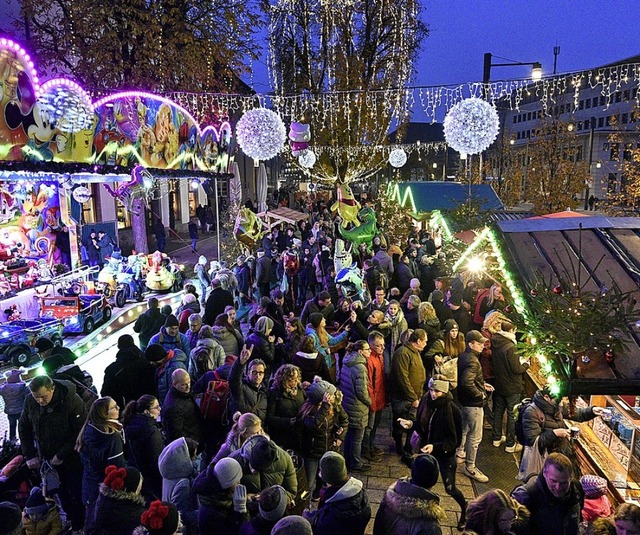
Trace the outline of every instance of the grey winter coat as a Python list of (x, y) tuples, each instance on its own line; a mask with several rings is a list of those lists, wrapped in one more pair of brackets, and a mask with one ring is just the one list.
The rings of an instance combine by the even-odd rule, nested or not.
[(234, 334), (226, 327), (214, 325), (212, 328), (213, 330), (213, 335), (216, 340), (223, 349), (225, 356), (232, 355), (238, 356), (242, 348), (243, 341), (241, 334), (237, 332)]
[(357, 351), (345, 354), (342, 368), (340, 374), (340, 389), (344, 395), (342, 405), (349, 418), (349, 425), (353, 428), (361, 429), (366, 426), (371, 400), (368, 391), (368, 378), (366, 366), (366, 358)]
[(432, 492), (416, 485), (405, 479), (400, 479), (391, 485), (385, 493), (381, 502), (374, 522), (373, 535), (442, 535), (440, 524), (447, 518), (444, 510), (439, 504), (439, 497)]
[[(207, 338), (199, 339), (195, 347), (189, 354), (189, 364), (188, 373), (195, 382), (207, 371), (214, 370), (223, 365), (225, 360), (226, 355), (224, 349), (215, 339)], [(206, 353), (206, 362), (202, 370), (197, 361), (200, 353)]]

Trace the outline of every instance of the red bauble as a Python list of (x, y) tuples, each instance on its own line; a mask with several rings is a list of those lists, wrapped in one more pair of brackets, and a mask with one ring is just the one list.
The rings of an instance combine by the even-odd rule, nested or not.
[(614, 363), (615, 357), (613, 350), (609, 349), (604, 354), (606, 362), (611, 365), (612, 364)]
[(538, 296), (538, 290), (534, 289), (531, 289), (530, 293), (533, 298), (534, 296), (534, 298)]
[(553, 293), (559, 295), (563, 294), (563, 290), (561, 286), (559, 285), (553, 288)]

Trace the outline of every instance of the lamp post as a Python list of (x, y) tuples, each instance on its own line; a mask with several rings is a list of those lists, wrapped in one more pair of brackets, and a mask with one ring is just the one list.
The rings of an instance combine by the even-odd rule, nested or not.
[[(485, 98), (489, 96), (489, 85), (491, 74), (491, 67), (498, 67), (527, 66), (532, 66), (531, 79), (536, 82), (542, 78), (542, 66), (540, 62), (519, 62), (508, 60), (508, 63), (492, 63), (492, 54), (488, 52), (484, 54), (483, 79), (483, 90), (485, 93)], [(505, 59), (504, 57), (499, 59)]]

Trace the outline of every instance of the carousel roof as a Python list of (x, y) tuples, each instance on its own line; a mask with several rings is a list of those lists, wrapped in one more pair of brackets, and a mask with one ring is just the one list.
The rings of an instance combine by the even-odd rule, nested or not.
[[(528, 292), (535, 287), (540, 275), (554, 287), (565, 274), (567, 266), (573, 266), (580, 271), (580, 280), (588, 281), (584, 290), (598, 292), (604, 287), (611, 288), (614, 280), (622, 292), (631, 292), (640, 303), (640, 218), (615, 218), (563, 212), (549, 216), (536, 217), (520, 220), (499, 221), (495, 223), (501, 234), (504, 253), (511, 257), (513, 266)], [(602, 365), (594, 361), (593, 366), (581, 366), (571, 381), (573, 391), (582, 393), (619, 394), (640, 392), (640, 333), (635, 332), (627, 340), (628, 351), (616, 356), (617, 377), (606, 364)]]

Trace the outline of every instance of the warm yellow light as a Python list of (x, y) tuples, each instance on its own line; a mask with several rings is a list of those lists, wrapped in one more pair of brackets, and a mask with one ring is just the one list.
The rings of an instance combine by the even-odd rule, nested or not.
[(541, 79), (542, 77), (542, 67), (541, 63), (537, 62), (534, 62), (532, 70), (531, 77), (533, 81), (537, 81)]
[(467, 269), (474, 273), (478, 273), (484, 270), (485, 266), (484, 260), (480, 257), (477, 256), (470, 258), (467, 264)]

